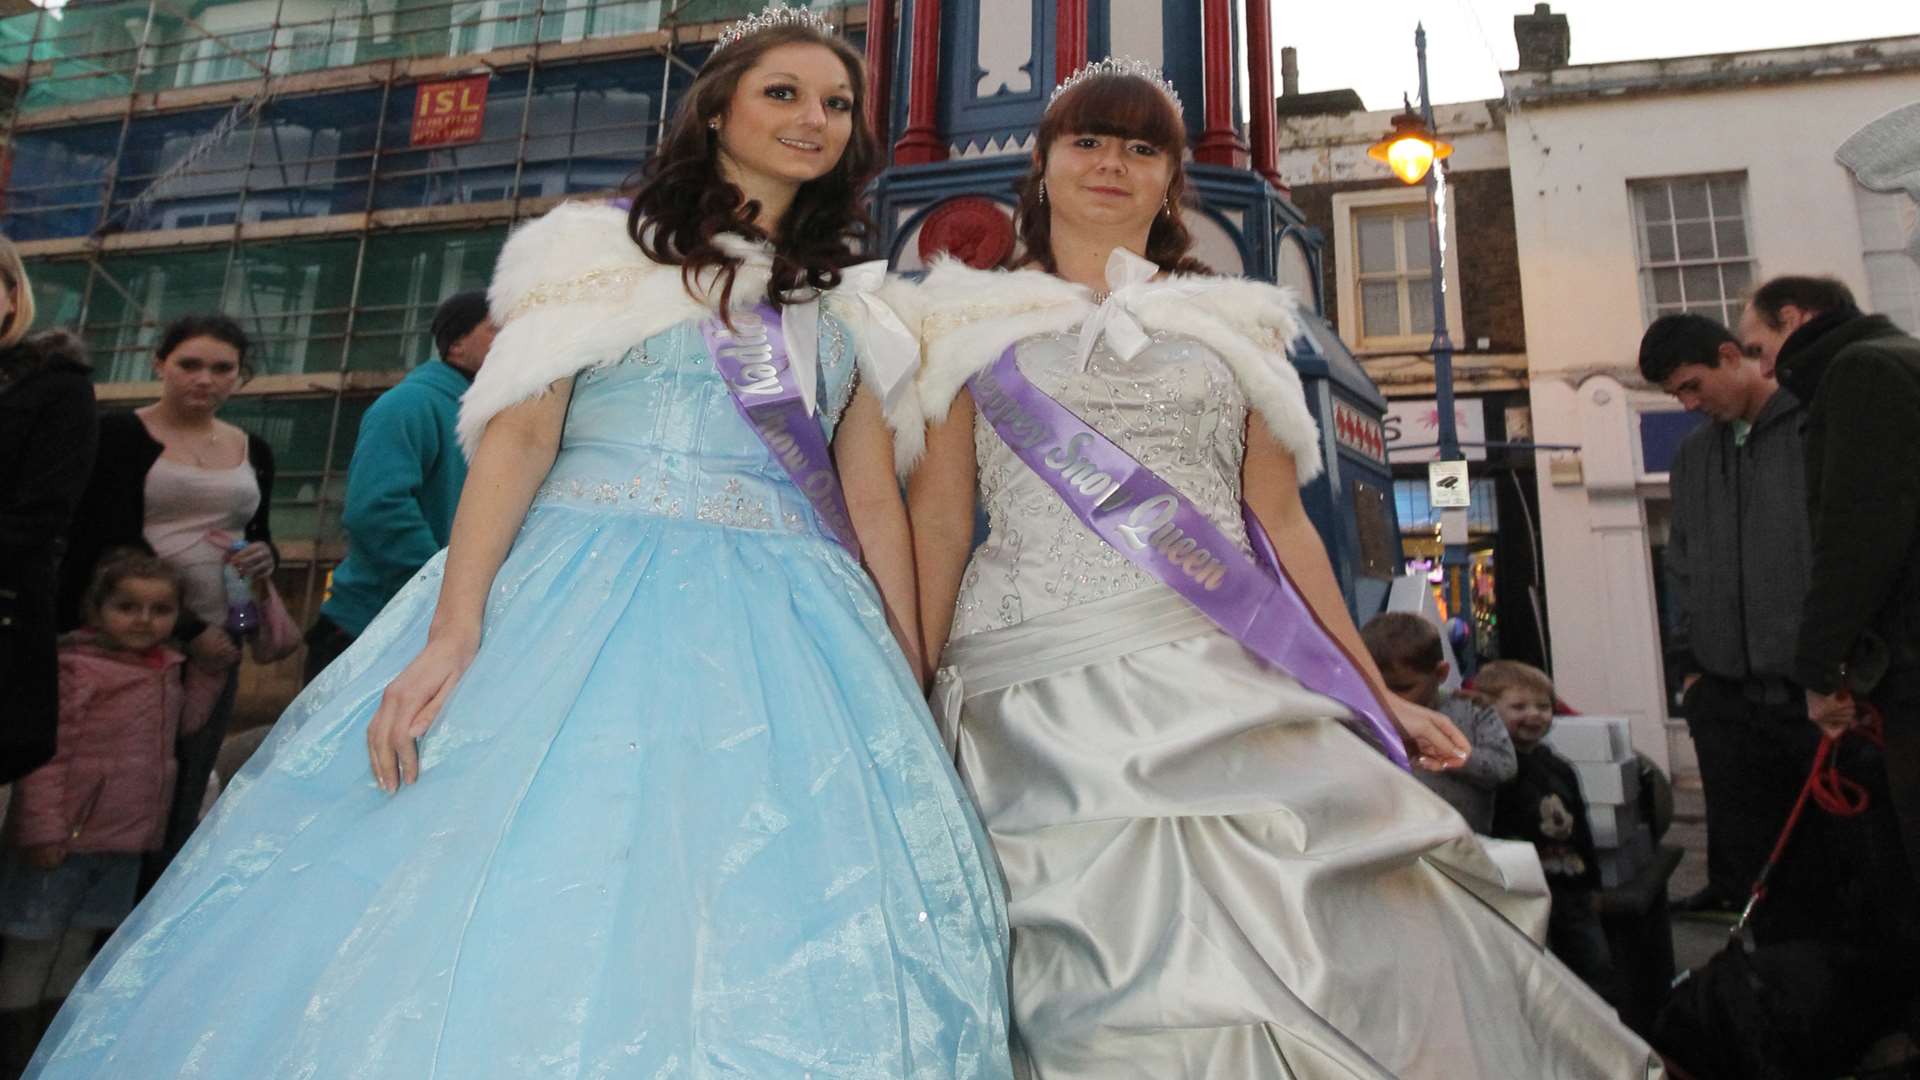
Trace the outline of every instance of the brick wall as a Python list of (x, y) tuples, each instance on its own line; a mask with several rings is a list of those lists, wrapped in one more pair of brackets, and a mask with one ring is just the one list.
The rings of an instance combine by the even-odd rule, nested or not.
[[(1455, 173), (1450, 179), (1457, 250), (1449, 253), (1458, 259), (1463, 327), (1451, 327), (1457, 350), (1476, 351), (1478, 338), (1489, 338), (1488, 353), (1519, 353), (1525, 351), (1523, 310), (1509, 173), (1503, 169)], [(1291, 199), (1306, 216), (1309, 223), (1327, 235), (1324, 254), (1327, 318), (1338, 325), (1337, 292), (1340, 279), (1333, 236), (1332, 200), (1339, 193), (1401, 187), (1399, 180), (1388, 180), (1293, 186)]]

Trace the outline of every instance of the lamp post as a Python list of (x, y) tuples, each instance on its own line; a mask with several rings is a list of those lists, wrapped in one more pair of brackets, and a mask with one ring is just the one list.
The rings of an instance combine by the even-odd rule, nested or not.
[[(1409, 185), (1424, 182), (1426, 187), (1433, 333), (1431, 344), (1436, 399), (1438, 456), (1441, 462), (1464, 461), (1457, 434), (1452, 377), (1452, 343), (1446, 317), (1441, 186), (1437, 164), (1451, 153), (1451, 146), (1438, 138), (1429, 91), (1424, 26), (1417, 23), (1415, 37), (1419, 82), (1420, 109), (1416, 114), (1411, 105), (1393, 119), (1393, 131), (1369, 149), (1369, 156), (1388, 164), (1398, 178)], [(1442, 510), (1443, 570), (1447, 582), (1448, 611), (1472, 623), (1472, 596), (1466, 541), (1465, 508)]]

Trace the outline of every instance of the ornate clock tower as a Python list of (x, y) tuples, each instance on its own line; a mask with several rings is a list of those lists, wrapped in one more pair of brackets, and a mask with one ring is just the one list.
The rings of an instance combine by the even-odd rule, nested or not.
[[(1309, 331), (1290, 351), (1321, 429), (1327, 473), (1302, 494), (1329, 547), (1349, 602), (1363, 618), (1381, 609), (1390, 578), (1400, 572), (1400, 544), (1381, 423), (1386, 402), (1321, 316), (1321, 236), (1306, 226), (1276, 171), (1269, 0), (872, 0), (868, 18), (869, 105), (892, 157), (872, 191), (885, 254), (899, 271), (920, 270), (935, 253), (950, 252), (977, 266), (993, 266), (1013, 251), (1014, 184), (1029, 169), (1035, 131), (1053, 86), (1090, 59), (1121, 54), (1159, 65), (1181, 95), (1192, 140), (1188, 172), (1195, 205), (1185, 211), (1199, 257), (1220, 271), (1291, 285), (1298, 290)], [(1255, 105), (1250, 123), (1240, 106), (1242, 59), (1251, 75), (1246, 95)]]

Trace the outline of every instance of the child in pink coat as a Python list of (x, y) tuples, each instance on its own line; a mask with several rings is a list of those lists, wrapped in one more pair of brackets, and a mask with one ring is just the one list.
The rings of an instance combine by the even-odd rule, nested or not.
[(133, 908), (143, 853), (161, 845), (175, 779), (174, 739), (204, 724), (223, 685), (224, 672), (202, 672), (168, 644), (180, 608), (180, 578), (161, 560), (142, 555), (105, 562), (88, 593), (88, 627), (64, 638), (60, 644), (58, 749), (55, 758), (14, 785), (0, 870), (0, 1033), (5, 1042), (2, 1068), (23, 1066), (45, 1024), (84, 971), (98, 933), (115, 928)]

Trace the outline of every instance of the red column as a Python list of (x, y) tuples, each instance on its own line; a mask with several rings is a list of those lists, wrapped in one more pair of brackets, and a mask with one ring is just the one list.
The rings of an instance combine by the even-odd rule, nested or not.
[(912, 38), (909, 53), (911, 68), (908, 109), (908, 127), (894, 147), (894, 163), (902, 165), (922, 164), (945, 160), (948, 156), (947, 147), (936, 128), (939, 64), (939, 0), (913, 0)]
[(1252, 165), (1277, 187), (1284, 191), (1285, 185), (1277, 169), (1277, 125), (1273, 87), (1273, 61), (1271, 35), (1270, 0), (1245, 0), (1247, 15), (1247, 40), (1252, 114), (1249, 119)]
[(1056, 41), (1055, 86), (1088, 62), (1089, 45), (1088, 36), (1088, 13), (1086, 0), (1056, 0)]
[(1194, 151), (1195, 160), (1205, 163), (1241, 167), (1248, 166), (1248, 149), (1232, 123), (1234, 63), (1232, 44), (1232, 0), (1203, 0), (1203, 50), (1204, 54), (1203, 105), (1204, 129)]
[(890, 92), (893, 80), (894, 20), (894, 0), (868, 0), (866, 29), (866, 60), (867, 70), (866, 101), (869, 121), (880, 142), (882, 157), (887, 153), (891, 113)]

